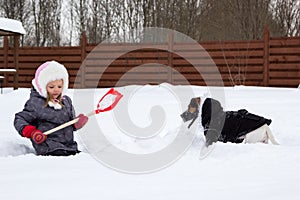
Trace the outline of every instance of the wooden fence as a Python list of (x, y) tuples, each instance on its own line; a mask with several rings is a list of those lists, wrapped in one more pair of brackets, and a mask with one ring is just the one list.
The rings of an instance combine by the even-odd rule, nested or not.
[[(34, 77), (35, 71), (39, 65), (48, 60), (56, 60), (67, 66), (70, 77), (70, 87), (82, 88), (107, 87), (120, 86), (134, 84), (158, 84), (164, 82), (175, 84), (212, 85), (223, 85), (227, 86), (240, 85), (292, 87), (297, 87), (300, 82), (300, 37), (278, 38), (270, 38), (267, 29), (262, 40), (241, 41), (205, 42), (199, 43), (205, 49), (199, 49), (199, 44), (180, 43), (175, 43), (170, 36), (169, 42), (156, 44), (107, 44), (99, 46), (88, 44), (85, 36), (83, 34), (81, 45), (76, 47), (20, 47), (18, 60), (19, 64), (18, 71), (18, 83), (19, 87), (31, 87), (31, 81)], [(0, 60), (0, 68), (9, 68), (14, 65), (13, 51), (12, 47), (4, 47), (0, 49), (0, 55), (3, 55)], [(14, 76), (6, 73), (3, 85), (5, 87), (13, 87)]]

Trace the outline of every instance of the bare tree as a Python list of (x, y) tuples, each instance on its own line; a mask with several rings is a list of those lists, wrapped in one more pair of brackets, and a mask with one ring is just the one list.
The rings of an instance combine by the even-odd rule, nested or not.
[(122, 37), (123, 37), (123, 41), (128, 41), (135, 42), (139, 41), (140, 38), (136, 38), (143, 29), (144, 18), (143, 17), (143, 6), (145, 2), (144, 1), (134, 0), (124, 0), (121, 6), (121, 12), (118, 13), (120, 18), (120, 23), (122, 32), (118, 34)]
[(184, 0), (186, 1), (178, 0), (172, 0), (168, 1), (160, 0), (144, 0), (142, 4), (143, 22), (143, 26), (148, 27), (159, 27), (166, 28), (178, 31), (187, 35), (195, 39), (199, 38), (202, 31), (200, 24), (200, 17), (202, 14), (200, 8), (203, 0)]
[(82, 32), (86, 32), (88, 38), (90, 43), (98, 43), (108, 38), (117, 33), (118, 26), (118, 18), (117, 14), (119, 5), (115, 3), (117, 1), (103, 0), (79, 0), (74, 2), (75, 24), (75, 28), (80, 36)]
[(62, 25), (62, 26), (64, 30), (61, 30), (62, 40), (63, 40), (62, 43), (65, 47), (65, 45), (71, 46), (74, 45), (78, 45), (78, 37), (75, 37), (79, 35), (76, 33), (75, 22), (76, 21), (75, 16), (76, 18), (75, 11), (75, 0), (68, 0), (69, 4), (66, 5), (62, 10), (62, 17), (66, 20), (63, 20)]
[(102, 36), (100, 39), (101, 41), (105, 39), (112, 38), (112, 37), (117, 35), (119, 31), (119, 24), (117, 19), (119, 18), (118, 14), (121, 12), (117, 11), (121, 8), (120, 3), (117, 1), (104, 0), (102, 4), (102, 12), (104, 13), (102, 26), (103, 24), (104, 28), (104, 33), (103, 31)]
[(91, 2), (91, 5), (89, 5), (90, 14), (89, 19), (89, 24), (88, 22), (86, 26), (87, 28), (87, 35), (91, 43), (97, 43), (102, 37), (103, 31), (103, 27), (101, 26), (103, 21), (102, 18), (103, 16), (101, 10), (101, 3), (99, 0), (95, 0)]
[(220, 1), (216, 0), (206, 0), (202, 7), (203, 11), (207, 14), (201, 20), (205, 29), (209, 30), (210, 36), (207, 32), (203, 37), (203, 40), (209, 39), (210, 40), (220, 40), (253, 39), (257, 39), (261, 38), (265, 26), (272, 23), (272, 14), (269, 8), (270, 8), (271, 0), (245, 0), (247, 1), (233, 0)]
[[(21, 45), (41, 46), (77, 45), (82, 33), (86, 32), (90, 43), (98, 43), (108, 38), (120, 38), (133, 41), (140, 41), (136, 37), (146, 27), (157, 27), (173, 29), (189, 36), (198, 41), (209, 40), (241, 40), (258, 39), (262, 37), (263, 30), (265, 26), (269, 26), (272, 36), (300, 36), (300, 0), (226, 0), (222, 1), (218, 0), (125, 0), (71, 0), (64, 3), (68, 5), (62, 13), (62, 6), (63, 0), (0, 0), (0, 13), (5, 17), (20, 20), (28, 33), (22, 38)], [(165, 41), (162, 36), (162, 41)]]
[(32, 7), (34, 23), (35, 35), (35, 45), (38, 46), (59, 46), (60, 44), (60, 35), (61, 5), (62, 1), (60, 0), (47, 1), (45, 0), (32, 0)]
[[(30, 4), (29, 0), (0, 0), (0, 9), (3, 14), (2, 16), (13, 19), (19, 20), (23, 25), (27, 32), (28, 31), (29, 31), (31, 26), (30, 21), (30, 17), (31, 13), (29, 7), (30, 9)], [(24, 45), (24, 36), (22, 36), (21, 39), (21, 45)]]
[(242, 39), (259, 39), (263, 36), (262, 35), (265, 25), (269, 24), (272, 19), (272, 15), (269, 11), (269, 7), (271, 0), (252, 0), (244, 1), (232, 0), (230, 6), (230, 10), (233, 14), (231, 17), (232, 22), (235, 26), (235, 30), (239, 30), (239, 38)]
[(300, 1), (298, 0), (276, 0), (274, 4), (273, 5), (274, 13), (274, 17), (277, 23), (278, 27), (277, 31), (278, 31), (280, 36), (300, 36)]
[(82, 33), (87, 31), (87, 24), (89, 20), (88, 8), (89, 4), (88, 5), (88, 0), (76, 0), (78, 1), (74, 1), (71, 8), (69, 8), (73, 10), (73, 17), (75, 17), (71, 20), (75, 21), (71, 23), (74, 25), (72, 28), (74, 31), (75, 29), (77, 33), (74, 35), (76, 35), (78, 39)]

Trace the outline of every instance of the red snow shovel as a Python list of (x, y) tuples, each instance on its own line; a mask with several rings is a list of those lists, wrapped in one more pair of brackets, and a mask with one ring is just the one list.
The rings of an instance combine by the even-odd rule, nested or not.
[[(87, 114), (86, 116), (89, 117), (95, 114), (99, 114), (100, 112), (104, 112), (112, 110), (123, 96), (122, 94), (112, 88), (99, 100), (99, 101), (97, 105), (97, 109)], [(48, 131), (44, 132), (45, 135), (48, 135), (54, 132), (59, 130), (76, 123), (77, 121), (78, 123), (79, 118), (76, 118), (74, 119)]]

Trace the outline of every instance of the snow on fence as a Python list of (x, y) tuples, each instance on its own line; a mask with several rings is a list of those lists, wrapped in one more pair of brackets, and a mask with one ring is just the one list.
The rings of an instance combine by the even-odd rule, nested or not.
[[(108, 87), (135, 84), (158, 84), (164, 82), (168, 82), (172, 84), (187, 84), (182, 79), (187, 79), (189, 84), (198, 85), (220, 85), (216, 73), (211, 67), (212, 63), (209, 57), (205, 54), (199, 53), (197, 45), (185, 44), (175, 44), (170, 39), (168, 43), (154, 44), (148, 46), (136, 44), (109, 44), (103, 45), (101, 49), (90, 55), (89, 54), (97, 45), (88, 44), (85, 36), (83, 33), (81, 46), (73, 47), (20, 47), (19, 52), (18, 77), (19, 87), (31, 87), (31, 80), (33, 79), (36, 68), (42, 63), (48, 60), (56, 60), (64, 64), (68, 69), (70, 76), (70, 87), (92, 88), (93, 87)], [(241, 85), (264, 86), (297, 87), (300, 82), (300, 37), (276, 38), (270, 38), (267, 29), (262, 40), (240, 41), (204, 42), (200, 43), (210, 56), (218, 68), (225, 86)], [(0, 51), (1, 58), (0, 65), (6, 64), (6, 68), (13, 66), (14, 60), (12, 47), (2, 47)], [(6, 75), (7, 82), (2, 86), (11, 87), (13, 84), (13, 75)], [(201, 74), (191, 65), (190, 60), (198, 67), (201, 67)], [(122, 54), (124, 49), (129, 50), (128, 53)], [(180, 56), (183, 51), (184, 58)], [(205, 81), (202, 79), (205, 75)], [(8, 49), (6, 53), (4, 49)]]

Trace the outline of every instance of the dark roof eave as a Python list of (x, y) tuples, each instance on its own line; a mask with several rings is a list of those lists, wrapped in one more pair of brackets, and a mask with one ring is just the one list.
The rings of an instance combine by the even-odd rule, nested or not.
[(23, 34), (15, 32), (9, 31), (2, 29), (0, 29), (0, 36), (10, 36), (23, 35)]

